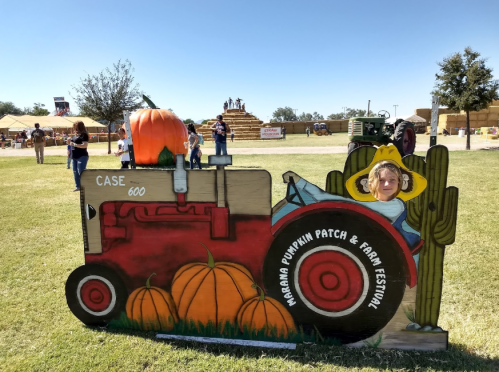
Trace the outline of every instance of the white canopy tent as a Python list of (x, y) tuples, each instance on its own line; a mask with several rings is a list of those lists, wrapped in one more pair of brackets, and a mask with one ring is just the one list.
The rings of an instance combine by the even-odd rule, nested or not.
[(73, 127), (73, 123), (77, 121), (82, 121), (87, 128), (92, 128), (99, 131), (108, 127), (87, 117), (69, 117), (37, 116), (23, 115), (19, 116), (11, 115), (6, 115), (0, 119), (0, 129), (6, 129), (10, 130), (10, 128), (18, 130), (26, 130), (35, 128), (35, 123), (39, 123), (41, 128), (50, 128), (46, 130), (69, 129), (69, 130)]

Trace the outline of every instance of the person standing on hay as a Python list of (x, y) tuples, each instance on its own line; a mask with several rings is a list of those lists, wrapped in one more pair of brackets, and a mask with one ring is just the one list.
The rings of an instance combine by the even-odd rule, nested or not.
[(46, 143), (45, 140), (45, 135), (44, 131), (39, 128), (39, 123), (35, 123), (35, 129), (31, 134), (31, 136), (33, 140), (37, 162), (37, 164), (43, 164), (44, 158), (44, 148)]

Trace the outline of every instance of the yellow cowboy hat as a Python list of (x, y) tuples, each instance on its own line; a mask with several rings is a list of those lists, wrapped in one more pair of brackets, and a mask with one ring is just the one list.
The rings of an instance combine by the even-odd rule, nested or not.
[(397, 197), (405, 201), (415, 198), (424, 191), (427, 185), (427, 181), (424, 177), (417, 173), (408, 169), (404, 164), (400, 155), (396, 147), (392, 145), (386, 146), (383, 145), (378, 148), (374, 156), (372, 161), (368, 167), (350, 177), (346, 182), (346, 187), (351, 196), (356, 200), (361, 201), (374, 201), (378, 200), (370, 193), (368, 186), (368, 179), (370, 171), (378, 162), (385, 161), (390, 161), (400, 168), (403, 179), (403, 185)]

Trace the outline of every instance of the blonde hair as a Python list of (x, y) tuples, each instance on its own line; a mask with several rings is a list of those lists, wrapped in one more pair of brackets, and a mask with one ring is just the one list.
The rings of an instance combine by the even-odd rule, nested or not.
[(401, 189), (403, 184), (403, 180), (402, 173), (399, 167), (393, 163), (389, 161), (383, 161), (377, 163), (371, 170), (369, 174), (368, 182), (368, 186), (371, 193), (377, 200), (378, 196), (378, 193), (380, 181), (380, 174), (382, 170), (386, 169), (392, 172), (397, 176), (398, 180), (398, 185), (397, 190), (394, 194), (390, 200), (395, 198), (399, 193)]

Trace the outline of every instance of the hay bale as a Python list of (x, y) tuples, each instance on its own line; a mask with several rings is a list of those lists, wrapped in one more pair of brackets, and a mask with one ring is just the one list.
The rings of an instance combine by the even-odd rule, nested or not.
[(439, 116), (439, 124), (442, 123), (446, 122), (455, 121), (455, 118), (453, 117), (448, 117), (450, 116), (446, 114), (442, 114), (440, 115)]
[(489, 107), (489, 114), (492, 113), (499, 113), (499, 106), (491, 106), (493, 107)]
[[(336, 133), (341, 131), (341, 123), (330, 123), (326, 125), (329, 131)], [(311, 129), (312, 131), (312, 126)]]
[(295, 123), (294, 124), (294, 128), (292, 133), (297, 134), (303, 134), (305, 133), (306, 125), (304, 122), (297, 122)]
[(488, 126), (493, 127), (497, 126), (498, 124), (498, 120), (488, 120), (487, 123)]
[(489, 113), (487, 116), (487, 120), (490, 121), (498, 121), (499, 119), (499, 112), (497, 113)]
[(487, 120), (488, 113), (478, 113), (478, 120), (480, 121)]
[(499, 100), (493, 100), (489, 107), (490, 109), (490, 106), (499, 106)]
[(415, 115), (417, 115), (423, 118), (428, 122), (432, 121), (431, 120), (431, 109), (421, 108), (419, 109), (415, 109), (414, 111)]
[(348, 120), (346, 120), (342, 122), (340, 126), (340, 132), (347, 132), (348, 130)]

